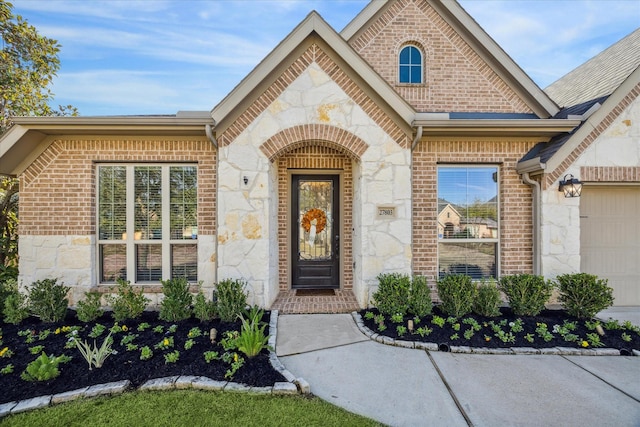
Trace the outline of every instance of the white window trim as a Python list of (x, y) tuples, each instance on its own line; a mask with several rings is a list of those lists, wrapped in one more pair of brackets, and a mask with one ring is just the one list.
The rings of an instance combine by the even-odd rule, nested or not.
[[(440, 244), (471, 243), (496, 243), (496, 265), (495, 280), (500, 279), (501, 263), (501, 241), (500, 243), (501, 227), (500, 215), (501, 207), (501, 196), (500, 198), (501, 188), (500, 183), (501, 169), (499, 164), (463, 164), (465, 163), (449, 164), (444, 163), (436, 165), (436, 189), (439, 188), (439, 175), (440, 168), (478, 169), (495, 168), (497, 176), (496, 177), (496, 200), (497, 212), (496, 216), (497, 230), (497, 238), (473, 238), (439, 239), (437, 225), (435, 231), (437, 239), (437, 261), (436, 278), (440, 278)], [(437, 223), (437, 213), (439, 202), (440, 191), (436, 190), (436, 225)]]
[[(162, 236), (170, 236), (170, 186), (164, 184), (170, 182), (170, 167), (197, 167), (197, 163), (98, 163), (96, 167), (96, 192), (96, 239), (97, 243), (96, 258), (96, 279), (98, 284), (110, 284), (115, 282), (101, 281), (102, 262), (100, 250), (100, 245), (117, 244), (126, 244), (126, 258), (127, 280), (134, 284), (143, 285), (154, 285), (160, 283), (159, 281), (138, 281), (136, 275), (136, 245), (143, 244), (150, 244), (161, 245), (162, 251), (162, 281), (171, 278), (171, 246), (178, 244), (191, 245), (198, 244), (198, 238), (190, 240), (164, 238), (159, 240), (135, 239), (135, 176), (134, 171), (136, 167), (160, 167), (162, 183), (161, 189), (162, 205), (161, 211), (162, 219)], [(104, 167), (125, 167), (126, 179), (126, 240), (100, 240), (99, 226), (100, 222), (99, 195), (99, 168)]]

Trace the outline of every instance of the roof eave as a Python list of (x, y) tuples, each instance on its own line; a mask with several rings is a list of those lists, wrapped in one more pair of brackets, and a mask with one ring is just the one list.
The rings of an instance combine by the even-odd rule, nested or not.
[(562, 133), (570, 132), (581, 123), (578, 120), (542, 119), (471, 119), (467, 120), (461, 119), (419, 119), (419, 113), (411, 125), (414, 127), (422, 126), (425, 134), (434, 135), (467, 135), (488, 136), (492, 135), (503, 136), (529, 136), (550, 137)]

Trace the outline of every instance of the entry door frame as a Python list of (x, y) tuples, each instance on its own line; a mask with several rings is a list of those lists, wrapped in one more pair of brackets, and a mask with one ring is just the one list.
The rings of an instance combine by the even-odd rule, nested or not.
[(343, 213), (344, 203), (344, 178), (342, 169), (289, 169), (287, 172), (287, 207), (287, 252), (287, 280), (289, 289), (304, 289), (304, 287), (293, 287), (293, 278), (294, 258), (293, 260), (294, 244), (293, 240), (294, 232), (294, 227), (297, 227), (297, 218), (293, 218), (291, 202), (294, 195), (293, 181), (294, 176), (308, 176), (312, 179), (315, 175), (319, 177), (326, 176), (336, 176), (338, 185), (337, 194), (335, 198), (337, 200), (338, 222), (334, 227), (339, 231), (340, 239), (339, 244), (338, 267), (338, 287), (334, 289), (341, 289), (343, 285), (344, 271), (344, 217)]

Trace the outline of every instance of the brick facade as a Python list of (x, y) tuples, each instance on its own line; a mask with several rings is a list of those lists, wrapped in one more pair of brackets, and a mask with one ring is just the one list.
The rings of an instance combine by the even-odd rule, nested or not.
[[(520, 98), (436, 11), (425, 0), (395, 0), (390, 5), (373, 24), (350, 41), (351, 46), (409, 103), (418, 111), (443, 112), (480, 112), (531, 113), (531, 109)], [(398, 84), (398, 56), (401, 48), (408, 44), (416, 45), (423, 50), (423, 84)]]
[(190, 138), (170, 139), (159, 137), (144, 139), (138, 138), (116, 139), (56, 139), (20, 177), (20, 220), (19, 235), (94, 235), (96, 231), (96, 163), (101, 162), (153, 162), (198, 163), (198, 224), (199, 234), (215, 234), (216, 184), (216, 150), (206, 138)]
[(535, 145), (536, 139), (486, 139), (472, 138), (468, 139), (442, 138), (419, 142), (413, 153), (413, 265), (414, 273), (424, 275), (433, 283), (438, 274), (437, 203), (437, 167), (441, 164), (481, 165), (497, 165), (499, 169), (499, 221), (500, 235), (499, 258), (500, 266), (499, 275), (532, 272), (532, 212), (531, 187), (523, 183), (515, 168), (522, 155)]

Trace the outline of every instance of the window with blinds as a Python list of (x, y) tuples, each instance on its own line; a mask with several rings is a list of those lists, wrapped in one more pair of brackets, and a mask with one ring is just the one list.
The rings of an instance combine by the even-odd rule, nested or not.
[(114, 282), (119, 278), (140, 283), (156, 283), (165, 278), (185, 277), (190, 281), (197, 281), (197, 167), (190, 165), (99, 165), (97, 169), (98, 181), (98, 245), (100, 282)]
[(491, 278), (497, 278), (499, 237), (498, 166), (439, 166), (438, 171), (438, 266), (440, 277), (451, 274), (466, 274), (477, 280)]

